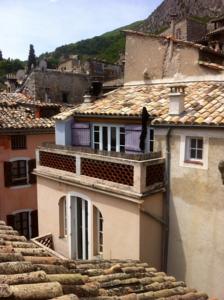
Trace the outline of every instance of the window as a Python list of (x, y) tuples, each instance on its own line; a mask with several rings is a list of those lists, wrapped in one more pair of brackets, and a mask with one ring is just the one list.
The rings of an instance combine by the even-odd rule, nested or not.
[(154, 129), (150, 128), (149, 129), (149, 152), (153, 152), (154, 150)]
[(27, 184), (27, 179), (28, 181), (27, 174), (27, 161), (25, 160), (19, 160), (17, 161), (13, 161), (11, 164), (11, 169), (12, 181), (13, 185), (22, 185)]
[(38, 236), (38, 217), (37, 210), (27, 209), (28, 210), (23, 210), (15, 212), (9, 215), (7, 215), (7, 225), (11, 226), (21, 234), (19, 235), (23, 235), (28, 239)]
[(59, 201), (59, 237), (61, 237), (62, 238), (67, 236), (67, 211), (66, 202), (66, 198), (64, 195)]
[(98, 254), (102, 254), (103, 252), (103, 218), (101, 213), (98, 209), (97, 212), (97, 221), (98, 237)]
[(13, 150), (22, 149), (26, 149), (26, 136), (24, 135), (12, 135), (11, 138), (11, 147)]
[(33, 170), (36, 166), (36, 162), (35, 159), (28, 160), (26, 159), (16, 159), (12, 161), (8, 161), (4, 162), (4, 169), (5, 185), (6, 187), (17, 186), (32, 184), (36, 183), (36, 177), (33, 173), (32, 175)]
[(186, 155), (185, 160), (187, 161), (199, 163), (202, 162), (203, 158), (203, 138), (197, 137), (187, 137), (186, 144)]
[(125, 150), (125, 128), (121, 126), (98, 125), (94, 125), (93, 128), (93, 148), (97, 150), (124, 152)]

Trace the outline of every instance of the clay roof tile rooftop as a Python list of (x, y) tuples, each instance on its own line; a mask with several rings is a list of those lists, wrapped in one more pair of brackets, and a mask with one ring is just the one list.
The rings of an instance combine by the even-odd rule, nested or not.
[(157, 270), (146, 263), (141, 263), (137, 261), (127, 260), (111, 260), (77, 261), (62, 259), (54, 256), (46, 248), (42, 248), (31, 241), (27, 241), (25, 237), (21, 236), (10, 226), (6, 226), (5, 222), (0, 221), (0, 299), (6, 299), (25, 300), (37, 299), (41, 300), (50, 299), (72, 300), (73, 299), (100, 299), (104, 300), (121, 299), (156, 299), (160, 298), (167, 299), (181, 299), (185, 300), (198, 299), (203, 300), (207, 299), (207, 295), (203, 293), (198, 292), (194, 289), (186, 287), (185, 283), (181, 281), (176, 281), (175, 278)]
[(224, 82), (205, 81), (197, 82), (186, 82), (184, 112), (178, 116), (173, 116), (169, 115), (169, 96), (171, 84), (154, 84), (138, 86), (125, 86), (109, 93), (92, 103), (88, 104), (83, 103), (70, 111), (57, 115), (54, 119), (62, 120), (67, 118), (70, 116), (82, 115), (89, 116), (93, 115), (114, 116), (141, 117), (142, 108), (146, 107), (149, 114), (154, 119), (153, 123), (156, 124), (195, 125), (218, 126), (223, 126), (224, 120)]

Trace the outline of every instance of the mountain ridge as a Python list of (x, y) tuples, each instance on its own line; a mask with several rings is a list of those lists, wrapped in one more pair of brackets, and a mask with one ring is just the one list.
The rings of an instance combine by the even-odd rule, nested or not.
[(200, 21), (205, 22), (209, 21), (210, 19), (224, 14), (224, 0), (164, 0), (149, 16), (146, 20), (138, 21), (127, 26), (122, 27), (93, 38), (58, 47), (53, 52), (42, 54), (51, 62), (57, 64), (61, 56), (68, 56), (72, 54), (77, 54), (83, 57), (84, 59), (89, 57), (101, 59), (114, 63), (119, 59), (119, 54), (125, 50), (125, 35), (119, 31), (126, 29), (130, 29), (139, 31), (143, 31), (155, 33), (160, 33), (168, 27), (170, 23), (170, 12), (178, 12), (177, 21), (187, 17), (192, 17)]

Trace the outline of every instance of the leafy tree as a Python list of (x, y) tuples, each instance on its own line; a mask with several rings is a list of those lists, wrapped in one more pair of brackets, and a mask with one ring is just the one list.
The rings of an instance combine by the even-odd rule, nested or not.
[(31, 43), (30, 46), (28, 60), (28, 73), (30, 72), (32, 68), (35, 68), (37, 63), (36, 60), (35, 52), (34, 47)]
[(2, 51), (0, 49), (0, 61), (4, 60), (3, 59)]

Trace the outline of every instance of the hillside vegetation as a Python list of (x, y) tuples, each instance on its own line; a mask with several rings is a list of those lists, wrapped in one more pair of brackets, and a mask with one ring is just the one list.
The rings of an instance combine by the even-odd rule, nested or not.
[(121, 30), (128, 29), (151, 32), (156, 33), (160, 33), (168, 27), (170, 23), (170, 13), (175, 11), (178, 15), (178, 19), (180, 20), (187, 17), (191, 17), (202, 22), (206, 22), (215, 17), (224, 14), (224, 9), (223, 0), (164, 0), (161, 4), (146, 20), (142, 21), (136, 22), (128, 26), (123, 27), (99, 36), (66, 45), (56, 48), (54, 52), (41, 55), (48, 58), (50, 65), (54, 66), (59, 62), (59, 58), (63, 56), (65, 57), (74, 54), (78, 54), (83, 58), (92, 57), (106, 60), (109, 62), (116, 62), (119, 58), (119, 54), (125, 50), (125, 37)]
[(138, 29), (140, 25), (142, 25), (144, 21), (139, 21), (130, 25), (116, 29), (116, 30), (106, 33), (100, 36), (93, 37), (93, 38), (80, 41), (76, 43), (73, 43), (56, 48), (54, 52), (50, 53), (46, 53), (41, 56), (47, 57), (51, 64), (56, 64), (61, 56), (67, 57), (70, 55), (75, 54), (79, 55), (83, 58), (91, 57), (100, 59), (105, 60), (109, 62), (116, 62), (119, 58), (120, 53), (123, 53), (125, 48), (125, 36), (122, 30), (126, 29), (130, 29), (134, 30)]

